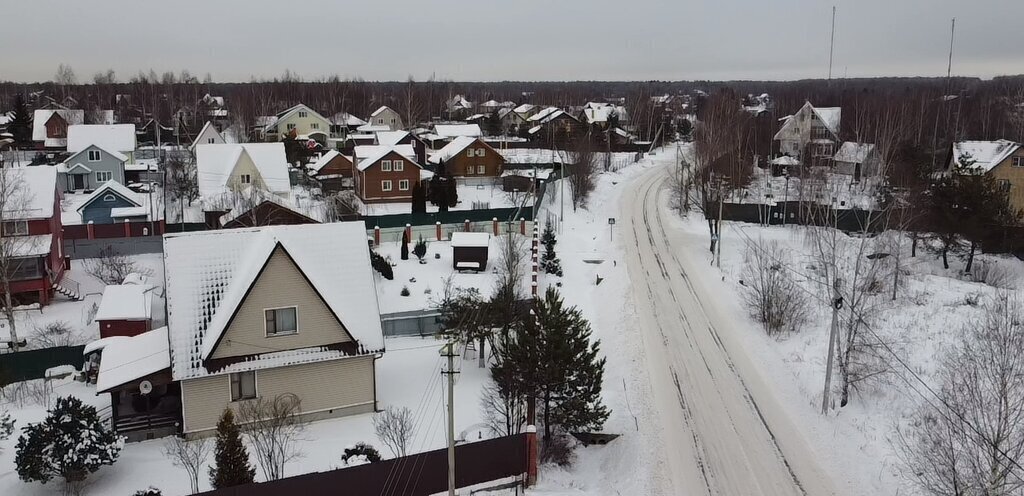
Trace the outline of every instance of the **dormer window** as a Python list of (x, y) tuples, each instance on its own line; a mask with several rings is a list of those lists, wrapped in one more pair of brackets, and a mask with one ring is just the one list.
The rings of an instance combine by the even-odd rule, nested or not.
[(265, 314), (266, 336), (270, 337), (284, 335), (297, 334), (297, 307), (286, 307), (284, 308), (272, 309), (265, 310)]

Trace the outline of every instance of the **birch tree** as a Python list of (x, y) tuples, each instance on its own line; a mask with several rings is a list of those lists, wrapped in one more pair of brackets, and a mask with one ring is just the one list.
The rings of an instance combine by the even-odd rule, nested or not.
[(20, 256), (26, 245), (26, 238), (16, 234), (27, 234), (27, 225), (19, 224), (18, 220), (26, 217), (26, 211), (30, 202), (30, 194), (24, 178), (24, 170), (11, 168), (0, 169), (0, 289), (2, 293), (0, 304), (8, 325), (12, 349), (17, 352), (19, 341), (14, 310), (17, 303), (12, 294), (12, 283), (18, 269), (25, 263), (35, 263), (35, 259), (27, 259)]

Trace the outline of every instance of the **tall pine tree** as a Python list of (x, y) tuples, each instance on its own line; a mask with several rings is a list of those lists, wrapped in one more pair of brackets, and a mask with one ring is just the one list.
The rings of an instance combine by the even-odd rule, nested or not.
[(242, 443), (239, 428), (235, 422), (232, 410), (225, 409), (217, 425), (217, 430), (215, 446), (215, 465), (209, 468), (210, 481), (213, 488), (217, 489), (250, 483), (254, 482), (255, 468), (251, 466), (247, 450)]
[(18, 93), (16, 96), (13, 110), (14, 114), (11, 122), (8, 127), (8, 131), (12, 134), (17, 145), (26, 145), (31, 143), (32, 133), (32, 117), (29, 113), (27, 105), (22, 94)]

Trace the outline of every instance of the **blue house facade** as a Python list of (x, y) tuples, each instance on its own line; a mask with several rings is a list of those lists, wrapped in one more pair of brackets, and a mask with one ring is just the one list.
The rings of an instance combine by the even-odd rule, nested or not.
[(144, 206), (144, 202), (139, 199), (138, 195), (119, 183), (111, 180), (104, 183), (91, 194), (78, 209), (82, 217), (82, 223), (107, 224), (127, 221), (144, 221), (148, 219), (148, 207)]

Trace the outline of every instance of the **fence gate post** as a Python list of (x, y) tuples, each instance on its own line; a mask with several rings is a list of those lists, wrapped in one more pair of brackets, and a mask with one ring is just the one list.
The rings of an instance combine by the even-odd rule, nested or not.
[(379, 246), (380, 244), (380, 240), (381, 236), (380, 233), (380, 227), (378, 226), (374, 226), (374, 242), (375, 246)]
[(536, 425), (528, 425), (526, 429), (527, 455), (527, 475), (526, 486), (531, 487), (536, 484), (538, 472), (538, 456), (537, 433)]
[(407, 223), (405, 226), (405, 230), (406, 238), (409, 242), (412, 242), (412, 235), (411, 224)]
[(520, 221), (520, 229), (521, 235), (525, 235), (526, 233), (526, 223), (525, 218), (521, 218)]
[(438, 221), (435, 224), (436, 238), (437, 242), (442, 240), (442, 230), (441, 223), (442, 222)]
[(91, 239), (95, 239), (94, 229), (94, 225), (93, 221), (90, 220), (87, 224), (87, 238), (91, 240)]
[(124, 221), (124, 236), (127, 237), (131, 237), (130, 221), (127, 217)]
[(498, 220), (495, 216), (493, 219), (492, 217), (492, 227), (494, 236), (499, 236), (499, 229)]
[(466, 232), (470, 232), (471, 230), (471, 223), (469, 219), (466, 219), (464, 222), (464, 231)]

